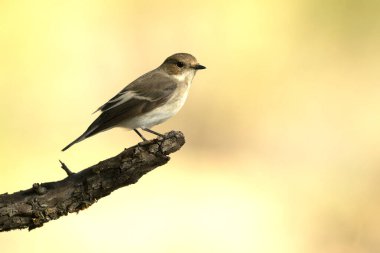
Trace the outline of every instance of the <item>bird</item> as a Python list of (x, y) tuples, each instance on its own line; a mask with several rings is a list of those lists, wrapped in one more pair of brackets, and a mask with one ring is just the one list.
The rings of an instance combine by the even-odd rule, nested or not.
[(174, 116), (183, 106), (188, 96), (189, 90), (195, 75), (198, 70), (206, 69), (206, 67), (198, 63), (197, 59), (193, 55), (186, 53), (176, 53), (166, 58), (164, 62), (157, 68), (144, 74), (129, 84), (107, 102), (98, 108), (94, 113), (100, 111), (100, 114), (87, 129), (84, 133), (62, 149), (63, 152), (75, 144), (99, 133), (115, 127), (121, 127), (133, 130), (144, 142), (147, 139), (137, 130), (139, 129), (159, 136), (163, 135), (150, 129), (152, 127), (162, 123)]

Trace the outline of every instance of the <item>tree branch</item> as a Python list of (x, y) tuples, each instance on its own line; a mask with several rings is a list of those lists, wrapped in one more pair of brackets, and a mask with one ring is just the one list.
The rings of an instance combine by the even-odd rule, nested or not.
[(162, 137), (144, 142), (132, 147), (126, 149), (117, 156), (107, 159), (77, 173), (71, 173), (67, 166), (61, 163), (63, 169), (67, 172), (68, 176), (64, 179), (60, 181), (39, 184), (35, 183), (31, 189), (21, 191), (11, 194), (6, 193), (0, 195), (0, 232), (18, 229), (29, 228), (29, 230), (40, 227), (48, 221), (57, 219), (62, 216), (74, 212), (78, 212), (90, 206), (99, 199), (108, 195), (113, 191), (124, 186), (135, 183), (146, 173), (159, 166), (163, 165), (169, 161), (168, 154), (172, 153), (178, 150), (185, 144), (184, 135), (180, 132), (171, 131)]

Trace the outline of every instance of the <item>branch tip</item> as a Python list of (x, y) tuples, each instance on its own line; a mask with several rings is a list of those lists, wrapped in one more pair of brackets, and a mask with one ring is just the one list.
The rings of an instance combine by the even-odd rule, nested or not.
[(60, 159), (59, 161), (61, 165), (61, 168), (66, 172), (67, 176), (71, 176), (72, 175), (76, 173), (74, 173), (67, 167), (65, 163), (63, 163)]

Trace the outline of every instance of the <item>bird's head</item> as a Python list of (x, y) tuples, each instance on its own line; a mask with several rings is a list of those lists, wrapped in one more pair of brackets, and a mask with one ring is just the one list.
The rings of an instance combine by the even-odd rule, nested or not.
[(198, 63), (195, 57), (190, 54), (184, 53), (177, 53), (167, 58), (164, 62), (160, 67), (162, 69), (168, 74), (180, 81), (188, 81), (189, 78), (191, 81), (195, 74), (197, 70), (205, 69), (206, 67), (203, 66)]

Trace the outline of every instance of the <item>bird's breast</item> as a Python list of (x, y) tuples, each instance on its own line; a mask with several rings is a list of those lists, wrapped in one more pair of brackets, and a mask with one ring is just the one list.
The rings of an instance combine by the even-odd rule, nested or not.
[(184, 84), (180, 84), (176, 91), (168, 101), (164, 104), (156, 108), (151, 111), (126, 121), (122, 123), (122, 126), (132, 129), (139, 128), (149, 128), (155, 125), (162, 123), (175, 115), (181, 109), (185, 102), (187, 98), (189, 90), (189, 85)]

